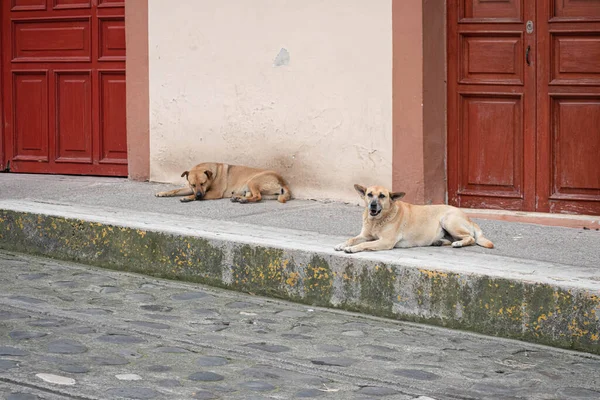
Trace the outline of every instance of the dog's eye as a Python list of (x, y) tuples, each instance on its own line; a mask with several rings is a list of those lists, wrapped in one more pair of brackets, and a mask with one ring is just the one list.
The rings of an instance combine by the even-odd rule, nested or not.
[(382, 193), (378, 196), (380, 199), (384, 199), (386, 196), (386, 195)]
[(372, 193), (368, 193), (367, 196), (367, 197), (372, 198), (373, 196), (373, 194)]

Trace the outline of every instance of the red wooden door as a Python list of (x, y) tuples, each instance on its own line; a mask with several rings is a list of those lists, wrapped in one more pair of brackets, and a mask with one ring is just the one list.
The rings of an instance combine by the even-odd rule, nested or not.
[(496, 208), (515, 210), (600, 214), (600, 124), (600, 0), (448, 0), (448, 183), (449, 203), (463, 207)]
[(464, 207), (499, 208), (515, 210), (533, 209), (535, 201), (535, 68), (525, 64), (526, 48), (535, 44), (534, 38), (526, 34), (526, 21), (535, 17), (534, 2), (522, 0), (490, 1), (480, 0), (448, 0), (448, 181), (449, 203)]
[(127, 158), (125, 104), (125, 35), (124, 0), (2, 0), (2, 77), (5, 149), (5, 161), (13, 172), (76, 174), (127, 176)]
[(538, 0), (537, 21), (538, 47), (538, 150), (537, 181), (538, 203), (537, 210), (541, 211), (591, 214), (600, 215), (600, 0), (568, 0), (544, 1)]

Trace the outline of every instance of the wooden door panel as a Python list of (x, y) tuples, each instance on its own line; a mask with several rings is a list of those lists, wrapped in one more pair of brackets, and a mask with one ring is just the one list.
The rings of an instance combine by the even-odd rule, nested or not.
[(98, 0), (98, 7), (124, 7), (125, 4), (124, 0)]
[(91, 6), (91, 0), (52, 0), (53, 4), (53, 9), (69, 9), (86, 8), (90, 8)]
[(552, 191), (550, 199), (558, 200), (562, 199), (577, 200), (593, 200), (600, 201), (600, 134), (600, 97), (561, 97), (552, 98), (551, 130), (552, 134), (551, 153), (553, 158)]
[(460, 51), (459, 66), (460, 76), (459, 83), (468, 84), (495, 84), (506, 85), (523, 84), (523, 67), (522, 63), (523, 45), (521, 34), (497, 32), (476, 33), (466, 32), (460, 35)]
[(92, 127), (92, 85), (90, 72), (57, 71), (56, 76), (56, 158), (56, 162), (92, 163), (92, 140), (93, 136)]
[(600, 19), (600, 0), (553, 0), (552, 17), (559, 19), (571, 19), (596, 20)]
[(460, 0), (460, 8), (459, 12), (461, 22), (472, 22), (492, 19), (496, 22), (499, 20), (517, 22), (521, 22), (523, 13), (522, 0)]
[(71, 18), (54, 20), (43, 19), (27, 20), (13, 20), (13, 62), (86, 61), (91, 61), (91, 51), (90, 22), (89, 18)]
[(11, 0), (10, 7), (10, 11), (33, 11), (46, 10), (46, 0)]
[(523, 126), (521, 96), (494, 97), (468, 94), (461, 96), (461, 135), (459, 139), (460, 178), (459, 187), (459, 195), (480, 196), (493, 196), (522, 198), (522, 178)]
[(100, 142), (100, 163), (126, 163), (127, 159), (127, 147), (125, 138), (126, 124), (126, 117), (125, 108), (119, 103), (112, 100), (116, 98), (125, 98), (125, 71), (115, 71), (107, 72), (100, 72), (100, 91), (101, 95), (100, 104)]
[(125, 43), (125, 23), (124, 18), (118, 17), (99, 17), (99, 60), (102, 61), (125, 61), (125, 52), (126, 48)]
[(572, 32), (551, 32), (551, 60), (552, 66), (550, 80), (550, 84), (563, 85), (596, 85), (600, 84), (600, 53), (600, 32), (587, 32), (583, 34), (576, 34)]
[(28, 71), (13, 74), (12, 85), (13, 98), (11, 104), (13, 105), (11, 114), (15, 120), (13, 146), (13, 157), (18, 160), (41, 161), (48, 161), (49, 157), (48, 128), (48, 77), (46, 71)]

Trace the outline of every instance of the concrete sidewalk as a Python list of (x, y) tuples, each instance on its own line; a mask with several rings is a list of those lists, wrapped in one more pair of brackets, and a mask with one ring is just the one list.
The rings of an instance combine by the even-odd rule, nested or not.
[(79, 261), (108, 268), (145, 273), (151, 275), (206, 283), (237, 290), (283, 298), (310, 304), (360, 311), (375, 315), (429, 323), (596, 353), (600, 351), (600, 231), (552, 227), (487, 220), (476, 220), (496, 246), (492, 251), (475, 246), (461, 249), (431, 247), (349, 255), (333, 251), (334, 245), (360, 232), (361, 206), (296, 199), (284, 205), (271, 201), (248, 205), (220, 201), (181, 203), (175, 198), (155, 198), (154, 193), (174, 186), (107, 178), (0, 174), (0, 248)]

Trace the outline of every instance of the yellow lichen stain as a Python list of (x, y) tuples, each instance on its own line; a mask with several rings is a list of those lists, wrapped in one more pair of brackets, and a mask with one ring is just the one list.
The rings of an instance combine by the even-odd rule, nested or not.
[(571, 332), (571, 336), (578, 337), (582, 337), (588, 334), (590, 330), (584, 330), (579, 327), (575, 318), (573, 318), (569, 324), (567, 328), (568, 328), (569, 332)]
[(591, 334), (590, 337), (591, 340), (594, 341), (598, 341), (600, 338), (600, 334)]
[(498, 311), (499, 316), (500, 315), (503, 315), (504, 310), (502, 306)]
[(288, 277), (286, 280), (286, 284), (289, 286), (293, 287), (297, 284), (299, 276), (299, 273), (295, 272), (292, 272)]
[(143, 230), (137, 230), (138, 234), (143, 238), (146, 236), (147, 232)]
[(318, 279), (327, 279), (329, 278), (329, 274), (327, 273), (327, 269), (322, 267), (314, 267), (309, 264), (308, 263), (307, 269), (312, 269), (313, 271), (313, 278)]
[(448, 274), (443, 272), (430, 270), (423, 269), (419, 269), (420, 272), (425, 275), (430, 279), (434, 278), (438, 278), (442, 277), (443, 278), (447, 278), (448, 276)]
[(507, 315), (512, 316), (512, 314), (516, 311), (517, 307), (518, 306), (510, 306), (512, 307), (507, 307), (505, 310), (506, 314), (509, 314)]

